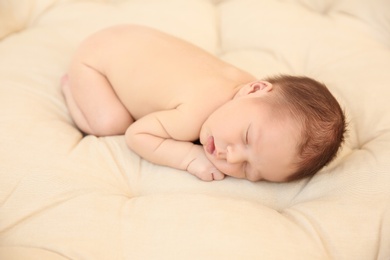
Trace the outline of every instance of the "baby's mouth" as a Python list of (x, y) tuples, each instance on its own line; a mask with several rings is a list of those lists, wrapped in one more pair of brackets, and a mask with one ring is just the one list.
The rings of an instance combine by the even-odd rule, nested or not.
[(207, 139), (206, 145), (205, 147), (206, 151), (210, 154), (213, 154), (215, 150), (215, 145), (213, 136), (209, 136)]

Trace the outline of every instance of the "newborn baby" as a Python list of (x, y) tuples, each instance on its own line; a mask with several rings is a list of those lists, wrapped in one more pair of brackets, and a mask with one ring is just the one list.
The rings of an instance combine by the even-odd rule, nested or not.
[(151, 28), (133, 25), (119, 25), (102, 30), (87, 38), (77, 50), (66, 75), (62, 78), (62, 89), (74, 122), (84, 133), (99, 136), (124, 135), (129, 148), (151, 162), (187, 171), (205, 181), (222, 180), (226, 175), (256, 181), (263, 180), (275, 182), (290, 181), (313, 175), (334, 158), (343, 141), (346, 126), (344, 114), (337, 101), (323, 84), (306, 77), (282, 75), (261, 80), (189, 43)]

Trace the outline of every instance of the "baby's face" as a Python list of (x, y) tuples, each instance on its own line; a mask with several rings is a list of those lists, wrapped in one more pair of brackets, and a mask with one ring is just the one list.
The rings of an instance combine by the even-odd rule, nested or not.
[(283, 120), (274, 118), (269, 104), (252, 97), (248, 96), (231, 100), (215, 111), (206, 121), (202, 127), (200, 135), (200, 141), (204, 148), (207, 157), (219, 170), (229, 176), (239, 178), (243, 178), (253, 181), (265, 180), (275, 182), (280, 182), (284, 181), (293, 173), (295, 169), (293, 165), (297, 157), (296, 152), (299, 133), (299, 126), (292, 120), (285, 116)]

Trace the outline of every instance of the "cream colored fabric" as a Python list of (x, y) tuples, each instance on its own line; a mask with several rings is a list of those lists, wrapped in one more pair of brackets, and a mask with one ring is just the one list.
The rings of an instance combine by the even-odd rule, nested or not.
[[(118, 0), (114, 1), (72, 0), (28, 0), (14, 1), (0, 0), (0, 125), (0, 259), (251, 259), (390, 259), (390, 3), (386, 0), (213, 0)], [(136, 23), (151, 26), (183, 38), (251, 72), (260, 78), (277, 73), (304, 74), (323, 81), (337, 97), (348, 115), (349, 131), (347, 142), (337, 160), (312, 178), (288, 184), (256, 183), (229, 178), (219, 182), (206, 183), (184, 172), (155, 165), (141, 159), (126, 147), (122, 136), (98, 138), (91, 136), (83, 137), (72, 122), (59, 87), (59, 79), (66, 69), (70, 57), (81, 40), (93, 31), (118, 23)]]

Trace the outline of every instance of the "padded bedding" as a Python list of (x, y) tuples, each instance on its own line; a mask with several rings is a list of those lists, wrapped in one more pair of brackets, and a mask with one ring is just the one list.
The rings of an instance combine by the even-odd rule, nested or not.
[[(79, 0), (0, 0), (0, 259), (132, 259), (349, 259), (354, 260), (390, 260), (390, 2), (385, 0)], [(324, 82), (341, 103), (349, 122), (347, 140), (336, 160), (313, 177), (290, 183), (252, 182), (230, 178), (213, 182), (203, 182), (187, 173), (147, 162), (128, 149), (122, 136), (105, 137), (83, 136), (73, 123), (60, 90), (59, 82), (78, 44), (88, 35), (100, 29), (120, 23), (133, 23), (151, 26), (189, 41), (261, 78), (280, 73), (310, 76)]]

